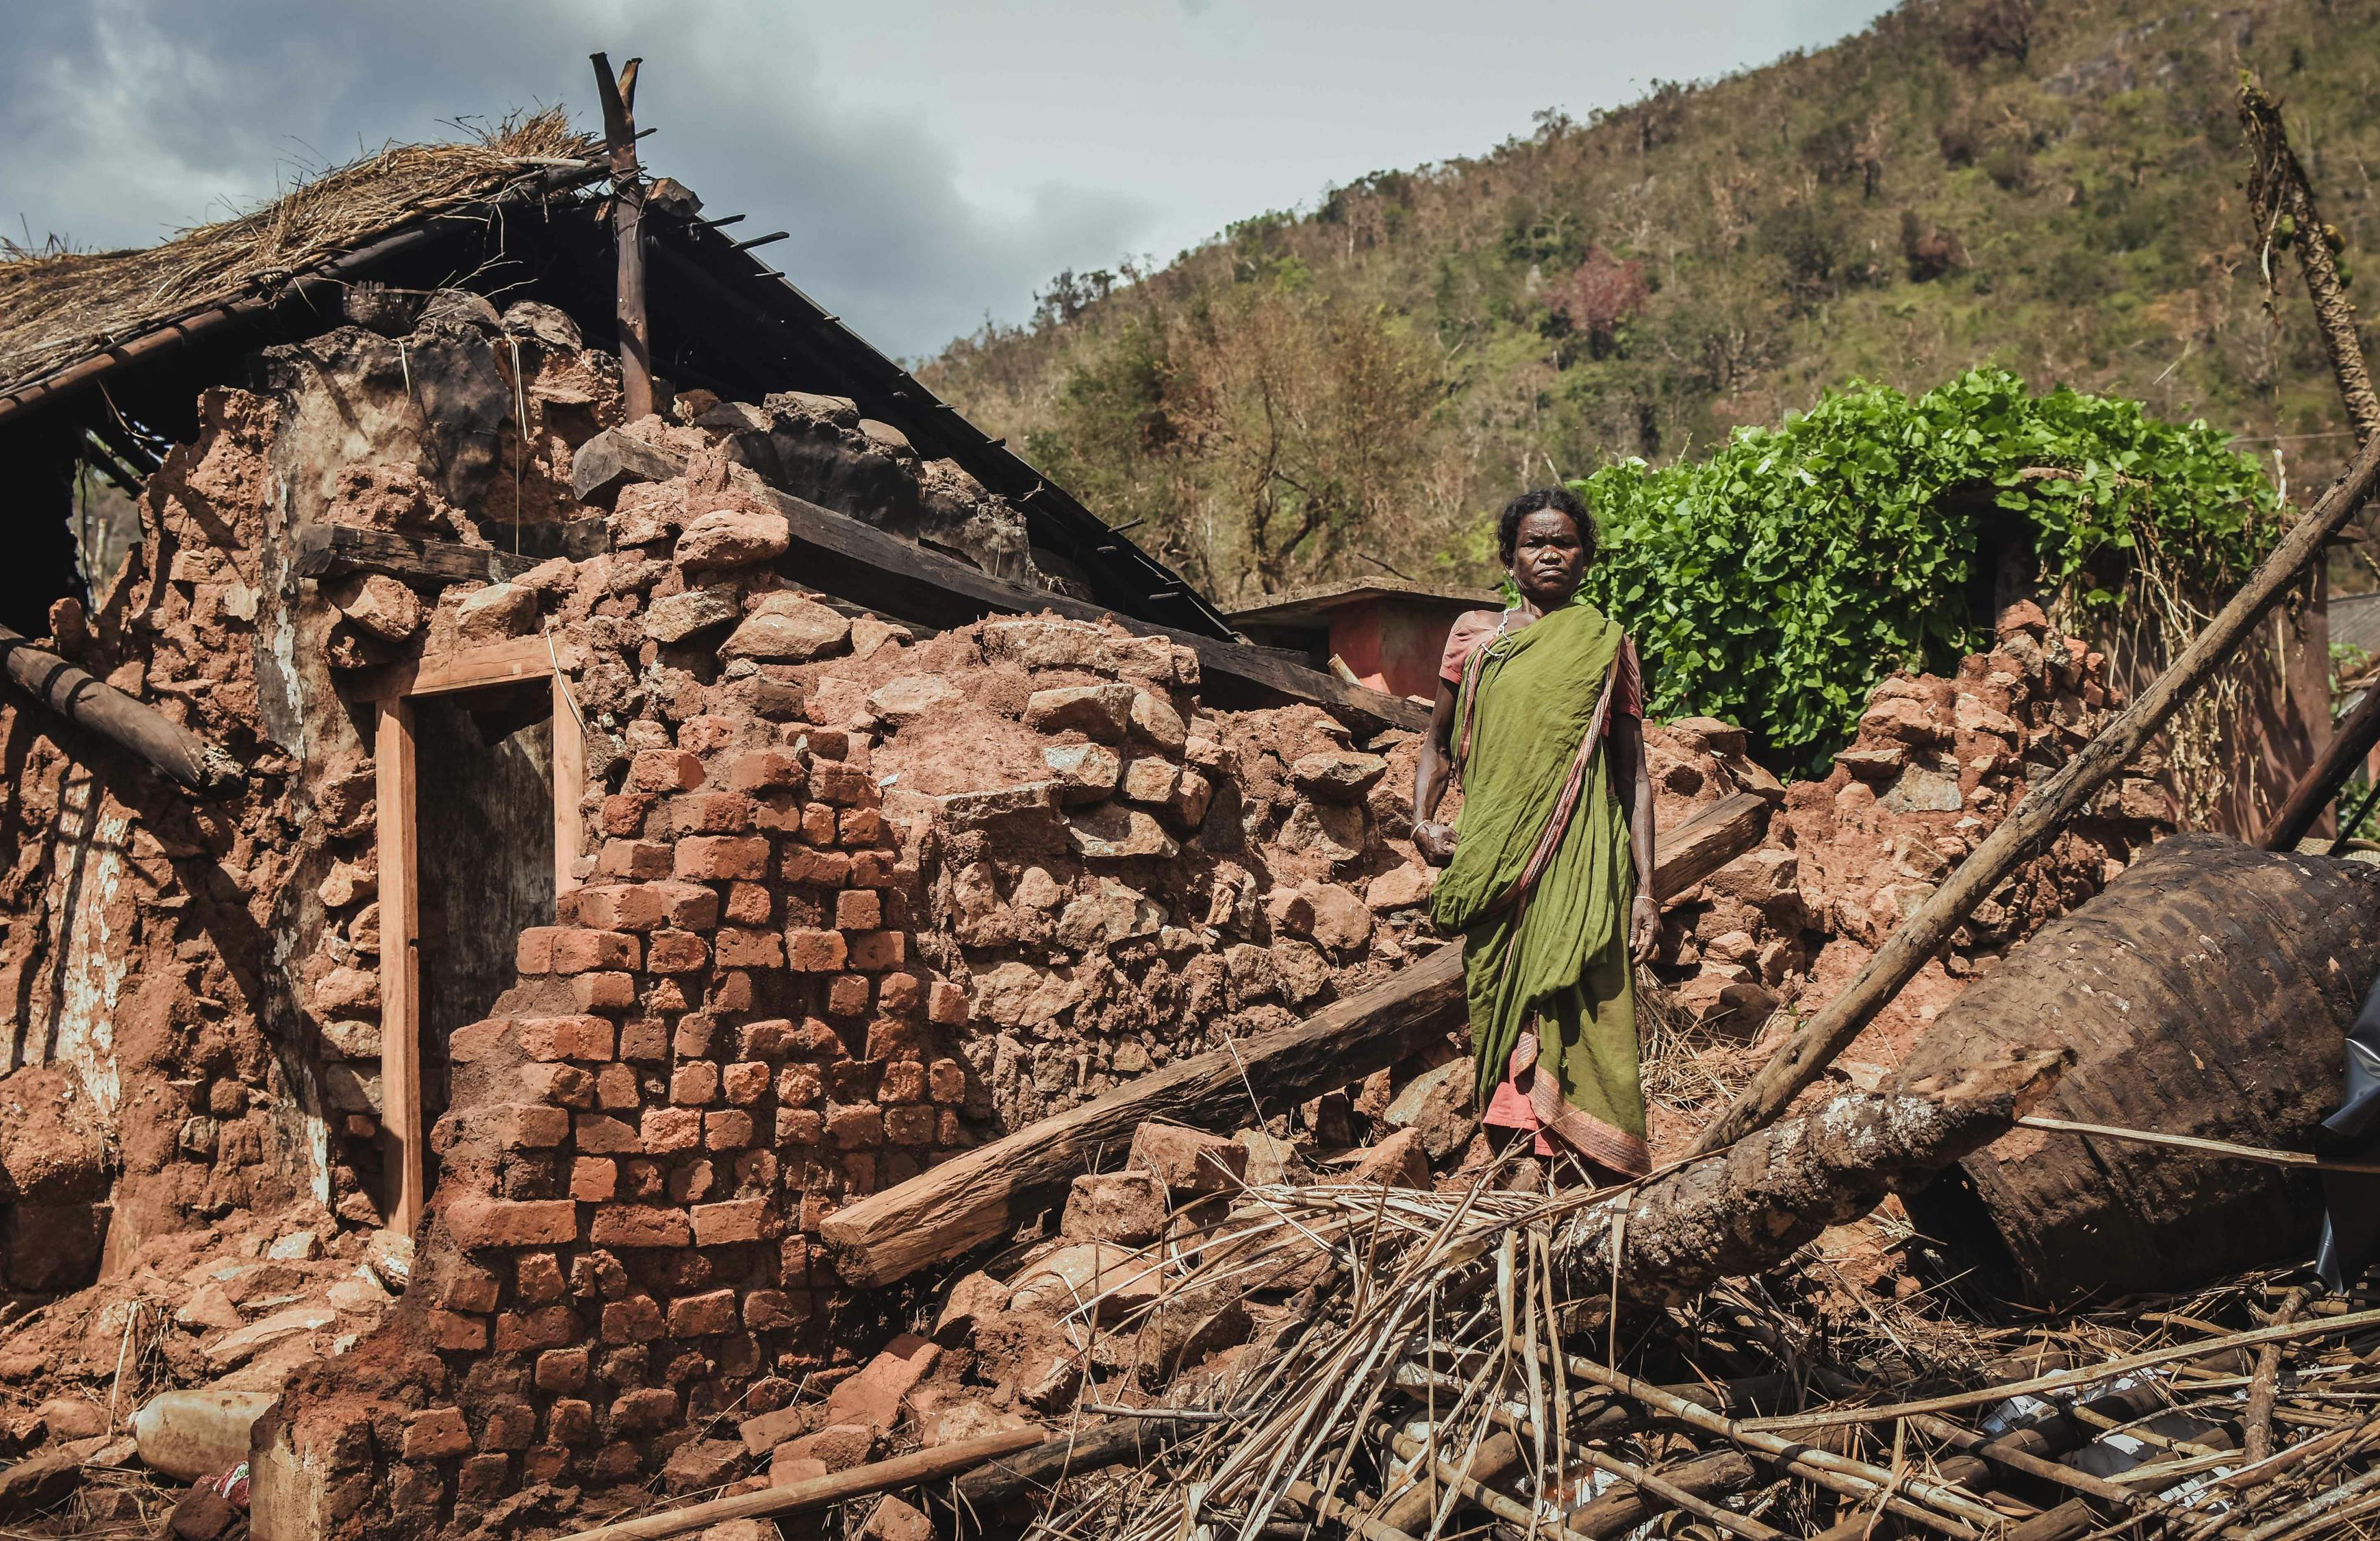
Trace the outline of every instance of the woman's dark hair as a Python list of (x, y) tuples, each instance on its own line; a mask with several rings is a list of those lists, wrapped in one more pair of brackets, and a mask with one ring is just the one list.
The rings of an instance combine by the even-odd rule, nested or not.
[(1560, 486), (1530, 490), (1515, 496), (1503, 508), (1498, 520), (1498, 546), (1500, 559), (1508, 568), (1515, 557), (1519, 527), (1525, 515), (1540, 511), (1555, 511), (1570, 518), (1578, 532), (1583, 550), (1584, 563), (1591, 566), (1597, 554), (1597, 525), (1580, 499), (1567, 489)]

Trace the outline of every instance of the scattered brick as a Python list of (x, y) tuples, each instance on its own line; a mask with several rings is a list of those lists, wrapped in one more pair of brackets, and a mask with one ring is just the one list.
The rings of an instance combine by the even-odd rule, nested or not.
[(865, 974), (838, 974), (830, 981), (827, 1000), (827, 1009), (832, 1016), (856, 1016), (868, 1011), (871, 998), (870, 982)]
[(675, 845), (673, 870), (678, 878), (696, 881), (766, 878), (771, 845), (765, 837), (705, 835), (680, 839)]
[(699, 758), (678, 748), (639, 751), (632, 758), (626, 786), (635, 791), (671, 792), (689, 790), (703, 784), (704, 771)]
[(459, 1408), (433, 1406), (407, 1415), (400, 1450), (405, 1460), (436, 1460), (467, 1454), (473, 1448), (469, 1432)]
[(784, 962), (783, 941), (775, 932), (761, 930), (728, 929), (717, 933), (715, 949), (717, 961), (722, 968), (782, 968)]
[(871, 1104), (830, 1105), (827, 1111), (826, 1129), (834, 1145), (839, 1149), (851, 1150), (881, 1145), (885, 1137), (880, 1109)]
[(710, 949), (701, 936), (690, 932), (671, 930), (653, 933), (650, 938), (647, 960), (648, 971), (656, 973), (686, 973), (702, 969), (710, 961)]
[(734, 1330), (738, 1319), (735, 1292), (733, 1289), (721, 1289), (700, 1294), (679, 1298), (672, 1302), (669, 1313), (669, 1333), (674, 1338), (701, 1337)]
[(525, 975), (541, 975), (552, 972), (552, 941), (554, 934), (560, 927), (528, 927), (521, 932), (516, 942), (516, 971)]
[(576, 1205), (566, 1200), (512, 1201), (468, 1197), (447, 1205), (444, 1214), (447, 1229), (458, 1245), (465, 1248), (514, 1247), (567, 1243), (577, 1241), (577, 1229)]
[(444, 1351), (471, 1351), (485, 1349), (488, 1343), (487, 1323), (480, 1317), (446, 1310), (431, 1309), (427, 1314), (427, 1325), (432, 1348)]
[(795, 972), (824, 972), (838, 970), (844, 965), (846, 955), (845, 940), (841, 932), (797, 930), (788, 932), (786, 938), (789, 965)]
[(767, 1217), (768, 1201), (761, 1199), (745, 1199), (695, 1205), (690, 1213), (696, 1245), (706, 1246), (760, 1240)]
[(755, 1132), (752, 1116), (743, 1109), (730, 1109), (706, 1111), (704, 1118), (704, 1142), (707, 1147), (715, 1151), (747, 1148), (753, 1143)]
[(639, 1294), (619, 1301), (606, 1303), (601, 1309), (600, 1333), (601, 1340), (608, 1343), (644, 1342), (660, 1339), (666, 1331), (665, 1317), (661, 1304), (650, 1296)]
[(678, 836), (740, 834), (753, 827), (753, 801), (739, 791), (695, 793), (671, 799), (669, 806), (672, 831)]
[(700, 1116), (694, 1108), (681, 1107), (648, 1108), (643, 1111), (640, 1123), (640, 1144), (646, 1155), (659, 1155), (694, 1149), (699, 1142)]
[(699, 1107), (711, 1101), (718, 1094), (720, 1083), (720, 1069), (716, 1063), (706, 1061), (680, 1062), (673, 1073), (671, 1086), (671, 1102), (683, 1107)]
[(608, 839), (598, 853), (598, 874), (610, 878), (644, 880), (668, 877), (672, 870), (674, 847), (668, 842), (640, 839)]
[(657, 1206), (613, 1204), (597, 1206), (589, 1238), (590, 1245), (601, 1247), (685, 1247), (692, 1244), (692, 1229), (685, 1211)]
[(591, 1439), (595, 1432), (593, 1408), (586, 1400), (575, 1398), (563, 1398), (555, 1400), (548, 1412), (547, 1437), (557, 1445), (580, 1445)]
[(569, 1192), (574, 1201), (601, 1203), (614, 1198), (617, 1185), (617, 1167), (612, 1159), (600, 1157), (579, 1156), (574, 1159)]
[(637, 937), (629, 933), (582, 927), (557, 928), (552, 940), (551, 972), (571, 974), (596, 970), (613, 969), (636, 970), (639, 965), (639, 947)]
[[(571, 982), (575, 1000), (583, 1011), (623, 1010), (633, 1008), (636, 1003), (635, 976), (621, 971), (599, 971), (576, 975)], [(608, 1031), (602, 1054), (577, 1055), (574, 1058), (610, 1058)]]
[(847, 956), (851, 967), (865, 972), (877, 972), (896, 967), (905, 959), (905, 935), (900, 931), (872, 930), (847, 935)]
[(540, 1353), (536, 1361), (533, 1373), (534, 1383), (540, 1389), (555, 1393), (579, 1390), (587, 1384), (589, 1370), (589, 1352), (584, 1347), (550, 1351)]
[(492, 1056), (512, 1033), (512, 1019), (498, 1017), (477, 1021), (457, 1029), (449, 1038), (448, 1052), (450, 1060), (456, 1063), (472, 1063)]

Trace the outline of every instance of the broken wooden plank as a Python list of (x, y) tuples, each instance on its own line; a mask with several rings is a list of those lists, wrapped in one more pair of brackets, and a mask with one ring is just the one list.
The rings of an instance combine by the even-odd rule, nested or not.
[(1753, 792), (1739, 792), (1702, 810), (1673, 831), (1664, 832), (1657, 841), (1655, 885), (1658, 896), (1666, 902), (1680, 897), (1758, 844), (1766, 831), (1771, 809), (1770, 801)]
[(736, 1495), (576, 1533), (563, 1541), (660, 1541), (733, 1520), (796, 1513), (828, 1508), (858, 1498), (913, 1486), (962, 1472), (1042, 1442), (1045, 1431), (1029, 1426), (919, 1449), (895, 1458), (759, 1491)]
[(436, 589), (456, 581), (475, 581), (492, 583), (505, 581), (537, 565), (538, 559), (487, 548), (400, 533), (338, 524), (300, 522), (292, 535), (292, 569), (299, 578), (327, 579), (358, 572), (382, 573), (419, 588)]
[(1303, 1022), (1182, 1060), (1075, 1108), (950, 1159), (917, 1176), (843, 1208), (823, 1221), (821, 1234), (843, 1278), (858, 1286), (881, 1286), (1008, 1233), (1104, 1154), (1123, 1151), (1140, 1123), (1155, 1116), (1203, 1127), (1236, 1127), (1394, 1064), (1460, 1025), (1464, 1017), (1461, 947), (1440, 947), (1389, 981), (1339, 1001)]
[(607, 520), (600, 516), (556, 524), (525, 524), (519, 530), (522, 550), (511, 551), (341, 524), (301, 522), (292, 533), (292, 569), (300, 578), (329, 579), (359, 572), (384, 574), (418, 589), (435, 590), (457, 581), (504, 582), (557, 556), (580, 561), (611, 549)]
[[(1100, 1154), (1124, 1149), (1139, 1122), (1158, 1117), (1202, 1127), (1235, 1127), (1362, 1079), (1463, 1026), (1462, 945), (1451, 942), (1435, 949), (1389, 980), (1335, 1003), (1305, 1021), (1183, 1060), (1087, 1103), (959, 1156), (832, 1214), (820, 1229), (841, 1275), (855, 1285), (880, 1286), (1006, 1234), (1038, 1207), (1055, 1202), (1073, 1177), (1090, 1168)], [(1766, 829), (1767, 804), (1744, 793), (1710, 807), (1658, 842), (1655, 891), (1664, 897), (1682, 892), (1755, 845)]]
[[(1230, 704), (1231, 685), (1246, 700), (1302, 702), (1376, 724), (1418, 731), (1427, 727), (1428, 708), (1400, 697), (1340, 681), (1288, 653), (1198, 635), (1118, 614), (1096, 604), (1010, 581), (844, 515), (746, 479), (737, 485), (786, 519), (806, 582), (898, 618), (947, 628), (996, 614), (1050, 612), (1087, 621), (1111, 620), (1137, 635), (1159, 636), (1196, 652), (1213, 699), (1218, 680), (1227, 685), (1220, 704)], [(686, 458), (611, 429), (582, 445), (573, 462), (574, 492), (584, 501), (599, 503), (632, 482), (668, 480), (683, 473)]]
[(58, 655), (38, 648), (15, 631), (0, 627), (0, 663), (12, 681), (43, 705), (71, 722), (109, 740), (173, 783), (207, 798), (236, 796), (247, 787), (246, 771), (224, 751), (207, 743), (152, 707), (136, 700)]

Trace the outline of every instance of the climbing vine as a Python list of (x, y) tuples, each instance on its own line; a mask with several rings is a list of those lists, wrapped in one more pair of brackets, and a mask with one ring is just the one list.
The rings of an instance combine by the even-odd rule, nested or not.
[(2180, 426), (2150, 419), (2137, 402), (2058, 389), (2036, 396), (2007, 371), (1984, 368), (1916, 397), (1856, 382), (1777, 429), (1742, 428), (1706, 461), (1657, 468), (1632, 458), (1573, 484), (1599, 522), (1602, 552), (1584, 593), (1633, 630), (1652, 669), (1653, 709), (1727, 717), (1754, 731), (1780, 762), (1815, 763), (1846, 740), (1874, 683), (1899, 667), (1949, 672), (1961, 654), (1990, 644), (1989, 620), (1968, 598), (1992, 578), (1977, 571), (1983, 532), (1997, 511), (2035, 564), (2044, 604), (2078, 630), (2147, 621), (2159, 634), (2189, 625), (2201, 606), (2171, 598), (2216, 593), (2236, 583), (2279, 534), (2277, 500), (2259, 466), (2201, 422)]

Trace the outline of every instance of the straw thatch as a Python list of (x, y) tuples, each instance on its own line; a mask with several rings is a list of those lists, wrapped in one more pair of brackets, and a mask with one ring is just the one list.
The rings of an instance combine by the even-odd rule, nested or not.
[(438, 144), (393, 146), (333, 170), (241, 216), (188, 230), (152, 249), (85, 253), (31, 251), (0, 241), (0, 392), (17, 388), (98, 351), (166, 324), (266, 289), (419, 218), (482, 202), (510, 183), (561, 163), (581, 162), (600, 151), (600, 141), (574, 132), (564, 111), (554, 107), (528, 116), (516, 116), (475, 139)]

